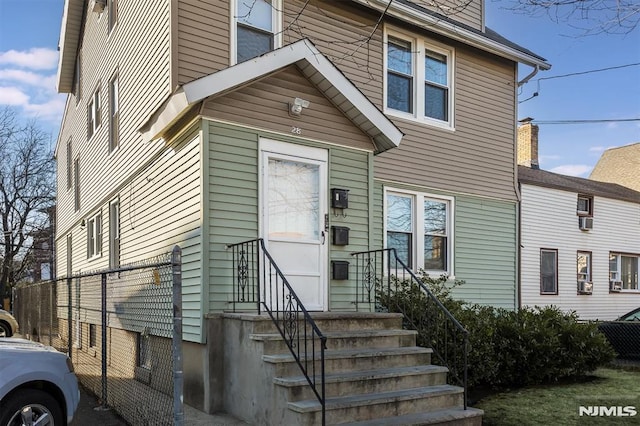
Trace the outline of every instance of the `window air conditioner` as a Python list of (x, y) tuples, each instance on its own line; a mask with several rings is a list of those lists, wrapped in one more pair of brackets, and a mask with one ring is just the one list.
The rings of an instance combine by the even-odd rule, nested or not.
[(610, 291), (613, 292), (620, 292), (622, 289), (622, 281), (613, 280), (611, 281), (610, 282)]
[(593, 284), (590, 282), (582, 281), (578, 281), (578, 294), (592, 294)]
[(593, 227), (593, 218), (591, 217), (579, 217), (579, 226), (580, 230), (591, 230)]

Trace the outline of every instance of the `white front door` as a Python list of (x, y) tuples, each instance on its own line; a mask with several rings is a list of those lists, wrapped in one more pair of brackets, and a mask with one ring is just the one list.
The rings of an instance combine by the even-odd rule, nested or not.
[(325, 216), (327, 212), (327, 166), (328, 154), (327, 150), (296, 145), (269, 140), (260, 139), (262, 176), (261, 185), (261, 199), (262, 219), (261, 234), (264, 239), (267, 249), (303, 304), (308, 310), (321, 311), (327, 307), (327, 233), (325, 229)]

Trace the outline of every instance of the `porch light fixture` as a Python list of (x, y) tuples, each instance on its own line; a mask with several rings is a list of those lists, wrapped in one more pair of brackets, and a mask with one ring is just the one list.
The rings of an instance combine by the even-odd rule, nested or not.
[(295, 98), (293, 102), (289, 104), (289, 109), (290, 115), (296, 116), (300, 116), (304, 108), (308, 108), (310, 106), (310, 102), (306, 100), (299, 98)]

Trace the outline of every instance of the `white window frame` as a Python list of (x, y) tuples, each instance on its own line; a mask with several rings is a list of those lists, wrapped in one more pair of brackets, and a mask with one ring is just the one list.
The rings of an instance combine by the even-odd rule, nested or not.
[(616, 257), (616, 264), (617, 270), (613, 273), (616, 274), (614, 279), (612, 272), (609, 265), (609, 279), (613, 281), (622, 281), (623, 283), (621, 292), (632, 292), (636, 293), (640, 292), (640, 279), (637, 288), (624, 288), (624, 281), (622, 275), (622, 257), (636, 258), (636, 260), (638, 263), (638, 269), (640, 272), (640, 255), (636, 254), (616, 252), (610, 252), (609, 255)]
[[(578, 216), (582, 216), (591, 217), (593, 216), (594, 198), (593, 196), (581, 194), (578, 194), (577, 199), (577, 203), (576, 212)], [(587, 200), (587, 210), (580, 210), (579, 207), (580, 201), (581, 199), (586, 200)]]
[[(230, 25), (230, 65), (234, 65), (237, 64), (237, 8), (239, 2), (245, 1), (254, 1), (252, 0), (230, 0), (230, 16), (231, 20)], [(282, 42), (283, 15), (282, 11), (283, 9), (282, 0), (271, 0), (273, 13), (272, 14), (272, 25), (274, 37), (274, 43), (273, 48), (274, 50), (282, 47)]]
[(102, 255), (102, 245), (103, 231), (102, 216), (100, 212), (99, 212), (88, 219), (86, 223), (87, 231), (87, 259), (91, 259), (99, 257)]
[(447, 222), (446, 237), (447, 242), (446, 261), (446, 270), (425, 270), (430, 276), (437, 277), (443, 274), (447, 275), (451, 279), (455, 279), (454, 267), (455, 263), (454, 255), (455, 251), (454, 244), (454, 231), (455, 201), (454, 197), (428, 193), (391, 187), (385, 187), (383, 197), (384, 212), (383, 227), (383, 237), (384, 247), (387, 247), (387, 239), (388, 195), (391, 194), (402, 196), (412, 197), (412, 238), (411, 259), (412, 269), (416, 271), (420, 270), (424, 264), (424, 200), (431, 200), (446, 203), (447, 207), (447, 213), (446, 218)]
[[(592, 283), (593, 281), (592, 267), (593, 255), (591, 251), (582, 251), (578, 250), (576, 256), (576, 266), (577, 280)], [(578, 260), (581, 255), (586, 257), (587, 262), (586, 267), (587, 268), (586, 272), (581, 272), (578, 268)], [(581, 279), (581, 275), (585, 275), (584, 279)]]
[(118, 72), (115, 72), (109, 82), (109, 151), (110, 153), (118, 149), (120, 136), (120, 96), (119, 77)]
[[(455, 127), (454, 113), (455, 109), (455, 83), (454, 79), (455, 59), (455, 49), (432, 40), (402, 32), (393, 28), (385, 27), (384, 38), (383, 69), (383, 99), (384, 113), (393, 116), (418, 122), (443, 129), (454, 131)], [(412, 83), (413, 93), (413, 113), (408, 113), (387, 107), (387, 69), (388, 41), (389, 37), (405, 41), (411, 44), (413, 53), (412, 70), (413, 79)], [(445, 121), (425, 116), (425, 109), (424, 105), (425, 97), (424, 91), (425, 81), (425, 62), (424, 57), (427, 50), (443, 55), (447, 58), (448, 104), (447, 116), (449, 120)]]
[(113, 30), (116, 25), (118, 21), (118, 0), (108, 0), (108, 30), (110, 34), (112, 30)]
[(97, 132), (100, 127), (101, 123), (101, 116), (100, 93), (100, 88), (98, 87), (94, 92), (90, 100), (87, 108), (88, 112), (87, 119), (88, 139), (91, 139)]

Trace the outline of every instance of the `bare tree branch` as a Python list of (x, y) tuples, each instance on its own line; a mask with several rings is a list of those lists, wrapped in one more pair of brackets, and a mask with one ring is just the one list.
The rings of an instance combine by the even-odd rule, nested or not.
[(535, 15), (545, 14), (555, 22), (567, 23), (573, 28), (580, 30), (585, 35), (593, 35), (605, 33), (610, 34), (629, 34), (637, 28), (640, 21), (640, 2), (636, 0), (510, 0), (510, 6), (506, 6), (507, 9), (524, 14)]
[(0, 110), (0, 168), (0, 241), (0, 297), (22, 277), (29, 263), (30, 242), (34, 234), (47, 226), (48, 215), (42, 211), (54, 203), (55, 190), (54, 163), (52, 152), (48, 144), (48, 135), (43, 132), (34, 121), (21, 123), (14, 109), (6, 107)]

